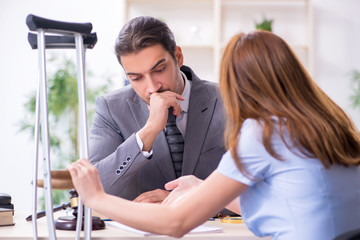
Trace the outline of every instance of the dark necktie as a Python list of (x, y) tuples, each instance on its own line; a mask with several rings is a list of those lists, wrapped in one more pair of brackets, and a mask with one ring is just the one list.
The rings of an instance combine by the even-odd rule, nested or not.
[(183, 155), (184, 145), (184, 141), (183, 137), (176, 124), (176, 117), (173, 113), (173, 109), (171, 107), (169, 110), (168, 120), (166, 125), (166, 129), (165, 133), (172, 159), (176, 175), (176, 177), (180, 177), (181, 175), (182, 167)]

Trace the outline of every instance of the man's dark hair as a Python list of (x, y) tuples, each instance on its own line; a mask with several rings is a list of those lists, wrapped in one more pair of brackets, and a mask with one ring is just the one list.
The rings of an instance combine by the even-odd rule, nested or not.
[(115, 47), (115, 53), (117, 57), (120, 64), (122, 63), (120, 57), (130, 54), (136, 53), (145, 48), (158, 44), (162, 45), (166, 51), (168, 51), (175, 61), (175, 53), (176, 43), (173, 34), (167, 25), (167, 24), (155, 18), (147, 16), (140, 16), (129, 21), (121, 30), (116, 40)]

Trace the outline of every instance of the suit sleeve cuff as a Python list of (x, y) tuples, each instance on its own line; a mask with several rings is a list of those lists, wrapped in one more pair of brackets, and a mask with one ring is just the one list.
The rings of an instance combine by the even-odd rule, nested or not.
[[(138, 145), (141, 151), (143, 148), (143, 143), (139, 136), (138, 131), (136, 134), (136, 140)], [(142, 153), (144, 157), (149, 159), (149, 157), (150, 159), (153, 153), (153, 149), (151, 149), (150, 152), (146, 151), (142, 151)]]

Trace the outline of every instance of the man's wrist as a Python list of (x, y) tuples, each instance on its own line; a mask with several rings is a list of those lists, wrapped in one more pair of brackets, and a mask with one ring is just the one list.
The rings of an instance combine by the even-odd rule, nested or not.
[(152, 156), (153, 152), (152, 148), (150, 151), (143, 151), (143, 145), (144, 145), (140, 137), (138, 132), (135, 134), (137, 143), (139, 147), (140, 151), (142, 151), (143, 156), (147, 158), (150, 158)]
[(151, 126), (151, 124), (146, 123), (144, 127), (137, 132), (137, 133), (143, 144), (142, 152), (143, 151), (147, 151), (149, 152), (152, 148), (152, 146), (156, 138), (160, 132), (162, 130), (158, 131)]

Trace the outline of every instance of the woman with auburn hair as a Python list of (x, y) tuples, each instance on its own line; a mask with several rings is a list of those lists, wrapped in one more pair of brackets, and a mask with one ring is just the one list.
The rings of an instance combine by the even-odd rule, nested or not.
[(105, 193), (100, 182), (96, 168), (85, 158), (67, 167), (70, 172), (76, 189), (87, 206), (121, 223), (146, 231), (180, 237), (215, 214), (225, 206), (234, 211), (238, 212), (239, 203), (244, 220), (251, 231), (258, 236), (271, 236), (275, 239), (304, 239), (308, 240), (331, 239), (343, 233), (360, 227), (360, 137), (353, 123), (340, 108), (319, 88), (307, 73), (287, 44), (279, 37), (269, 32), (255, 31), (248, 34), (241, 33), (233, 37), (227, 45), (221, 62), (220, 87), (228, 115), (227, 129), (225, 137), (227, 143), (228, 151), (223, 157), (217, 169), (203, 182), (191, 176), (186, 176), (169, 183), (165, 187), (172, 192), (162, 204), (151, 204), (131, 202)]

